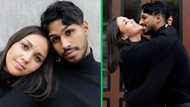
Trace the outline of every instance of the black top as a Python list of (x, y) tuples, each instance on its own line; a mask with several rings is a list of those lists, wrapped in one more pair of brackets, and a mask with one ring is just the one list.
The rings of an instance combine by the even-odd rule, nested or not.
[[(164, 103), (174, 102), (177, 101), (182, 103), (186, 100), (189, 101), (189, 94), (185, 94), (183, 93), (190, 89), (190, 83), (183, 83), (179, 81), (188, 81), (190, 77), (188, 74), (189, 70), (188, 59), (184, 48), (180, 42), (176, 38), (176, 31), (172, 28), (167, 28), (161, 27), (153, 36), (153, 38), (149, 41), (145, 41), (137, 44), (137, 43), (130, 45), (125, 46), (121, 48), (121, 59), (120, 67), (124, 82), (127, 90), (126, 97), (128, 103), (133, 107), (139, 106), (144, 107), (162, 107)], [(180, 73), (182, 69), (184, 73)]]
[(55, 69), (55, 71), (58, 83), (56, 92), (53, 96), (49, 98), (45, 101), (40, 104), (40, 107), (99, 107), (100, 93), (100, 66), (98, 62), (96, 62), (91, 51), (89, 55), (76, 64), (72, 64), (68, 62), (64, 61), (61, 63), (57, 63)]
[(17, 79), (17, 78), (11, 75), (7, 72), (3, 70), (0, 70), (0, 88), (1, 86), (0, 91), (0, 97), (2, 97), (13, 88), (11, 86)]
[(3, 70), (0, 70), (0, 107), (32, 107), (32, 98), (29, 97), (24, 94), (24, 87), (14, 87), (13, 89), (12, 84), (15, 82), (20, 78), (18, 77), (16, 77), (11, 75)]
[(58, 83), (55, 88), (56, 90), (51, 97), (47, 98), (45, 101), (41, 102), (36, 102), (32, 100), (31, 96), (28, 96), (23, 93), (23, 90), (15, 88), (10, 91), (0, 99), (0, 107), (52, 107), (99, 107), (100, 95), (100, 63), (96, 62), (94, 58), (91, 50), (90, 54), (79, 62), (79, 63), (75, 64), (67, 63), (69, 62), (56, 63), (55, 72), (55, 76)]

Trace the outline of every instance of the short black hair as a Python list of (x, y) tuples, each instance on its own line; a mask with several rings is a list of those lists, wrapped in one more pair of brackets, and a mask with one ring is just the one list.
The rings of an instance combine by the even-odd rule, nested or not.
[(69, 1), (57, 1), (48, 6), (48, 8), (42, 13), (41, 18), (41, 26), (43, 30), (47, 33), (49, 33), (48, 30), (48, 25), (52, 22), (56, 20), (59, 20), (60, 19), (64, 25), (78, 24), (79, 25), (83, 23), (83, 20), (84, 18), (82, 10), (77, 6), (71, 2)]
[(142, 4), (141, 10), (145, 13), (152, 15), (158, 15), (158, 14), (162, 15), (165, 19), (166, 20), (169, 16), (168, 8), (166, 4), (166, 3), (160, 1), (156, 1), (154, 2), (150, 2), (143, 5)]

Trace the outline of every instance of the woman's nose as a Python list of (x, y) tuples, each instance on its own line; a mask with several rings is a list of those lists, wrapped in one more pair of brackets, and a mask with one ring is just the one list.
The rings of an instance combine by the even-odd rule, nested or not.
[(131, 22), (135, 22), (134, 19), (130, 19)]
[(24, 62), (25, 63), (29, 63), (32, 59), (32, 53), (30, 52), (28, 52), (24, 54), (22, 58)]

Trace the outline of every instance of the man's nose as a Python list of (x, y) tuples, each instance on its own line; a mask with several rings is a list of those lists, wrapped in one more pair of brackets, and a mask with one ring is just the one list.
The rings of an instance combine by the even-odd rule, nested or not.
[(141, 18), (139, 21), (140, 26), (141, 25), (143, 24), (143, 20)]
[(65, 38), (63, 37), (62, 36), (61, 41), (62, 48), (67, 48), (71, 46), (69, 45), (71, 45), (69, 40), (67, 39), (69, 38)]

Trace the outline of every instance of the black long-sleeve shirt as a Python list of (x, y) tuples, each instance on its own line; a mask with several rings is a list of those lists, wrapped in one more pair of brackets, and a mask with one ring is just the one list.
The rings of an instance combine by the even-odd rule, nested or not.
[(12, 87), (12, 84), (20, 78), (21, 77), (16, 77), (11, 75), (5, 71), (4, 70), (0, 70), (0, 107), (32, 107), (33, 102), (32, 101), (32, 97), (30, 97), (24, 94), (24, 87), (22, 86)]
[[(141, 105), (141, 107), (149, 107), (156, 106), (160, 107), (164, 106), (164, 103), (168, 103), (172, 101), (177, 101), (182, 102), (186, 101), (184, 99), (189, 100), (189, 94), (186, 94), (180, 97), (178, 94), (184, 92), (184, 90), (189, 90), (189, 84), (183, 83), (183, 89), (179, 88), (182, 84), (178, 82), (172, 83), (175, 85), (165, 88), (169, 85), (168, 82), (169, 76), (172, 74), (178, 77), (178, 78), (174, 80), (178, 81), (179, 78), (187, 77), (183, 80), (188, 81), (188, 76), (190, 79), (190, 76), (187, 75), (189, 71), (188, 59), (184, 49), (180, 42), (175, 38), (177, 37), (175, 31), (173, 31), (173, 28), (166, 28), (162, 27), (158, 32), (154, 34), (152, 40), (130, 46), (123, 47), (121, 50), (121, 61), (120, 65), (123, 76), (124, 83), (128, 91), (126, 94), (127, 98), (127, 102), (134, 107)], [(181, 72), (175, 68), (182, 68), (185, 73), (181, 73), (181, 76), (173, 72)], [(167, 90), (177, 89), (175, 88), (178, 87), (176, 92), (170, 93), (173, 91), (164, 91)], [(170, 97), (175, 94), (178, 97)], [(162, 94), (166, 92), (168, 94)], [(183, 101), (181, 100), (179, 99), (183, 99)]]
[(2, 107), (13, 107), (14, 104), (14, 107), (99, 107), (100, 105), (100, 65), (94, 58), (91, 49), (91, 53), (86, 57), (76, 64), (72, 64), (67, 62), (61, 63), (56, 63), (55, 72), (55, 77), (54, 77), (57, 81), (56, 87), (54, 87), (55, 91), (50, 97), (43, 101), (34, 101), (31, 96), (24, 94), (22, 90), (18, 89), (13, 89), (13, 90), (9, 92), (1, 98), (0, 99), (0, 107), (3, 105)]
[(58, 81), (56, 93), (46, 100), (42, 102), (41, 101), (40, 107), (99, 107), (100, 105), (99, 100), (100, 102), (100, 66), (98, 62), (96, 62), (91, 51), (91, 53), (86, 57), (76, 64), (72, 64), (65, 61), (64, 62), (66, 63), (57, 63), (55, 71), (57, 80)]

